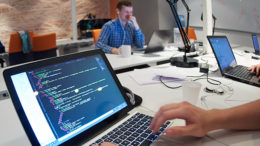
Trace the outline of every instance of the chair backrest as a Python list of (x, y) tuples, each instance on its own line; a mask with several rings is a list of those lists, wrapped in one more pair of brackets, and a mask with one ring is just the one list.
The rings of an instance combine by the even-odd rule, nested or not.
[(32, 61), (41, 59), (53, 57), (57, 56), (56, 49), (56, 34), (54, 33), (47, 34), (41, 35), (37, 35), (35, 34), (31, 31), (29, 31), (29, 32), (31, 39), (33, 48), (31, 53), (25, 54), (22, 51), (22, 41), (18, 33), (15, 33), (11, 34), (10, 38), (9, 47), (8, 54), (9, 52), (8, 59), (9, 65), (14, 65), (18, 64)]
[[(196, 33), (195, 34), (194, 28), (189, 28), (188, 31), (188, 38), (190, 39), (197, 40)], [(186, 28), (184, 28), (184, 31), (186, 31)]]
[(96, 44), (97, 40), (98, 42), (99, 35), (101, 31), (101, 29), (95, 29), (93, 30), (92, 31), (92, 35), (94, 40), (94, 44)]
[[(10, 36), (9, 44), (8, 53), (13, 53), (22, 52), (22, 46), (23, 48), (22, 39), (21, 39), (19, 34), (17, 31), (16, 33), (12, 33)], [(29, 34), (32, 41), (32, 38), (34, 34), (32, 31), (29, 31)]]
[(48, 33), (50, 34), (37, 35), (33, 36), (32, 39), (33, 48), (32, 51), (35, 52), (45, 51), (53, 49), (57, 47), (56, 44), (56, 33)]

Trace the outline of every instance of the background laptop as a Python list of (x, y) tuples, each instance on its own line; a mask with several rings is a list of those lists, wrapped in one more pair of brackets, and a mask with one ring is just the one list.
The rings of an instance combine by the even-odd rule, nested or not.
[(209, 42), (211, 46), (219, 66), (219, 68), (223, 76), (228, 77), (232, 79), (246, 83), (257, 86), (260, 86), (260, 82), (258, 82), (258, 78), (254, 75), (250, 73), (247, 69), (248, 67), (237, 65), (237, 63), (231, 47), (228, 40), (226, 36), (207, 36)]
[(165, 47), (169, 42), (172, 38), (172, 32), (173, 34), (172, 30), (155, 30), (152, 34), (151, 38), (148, 43), (148, 46), (145, 48), (138, 48), (135, 50), (140, 51), (144, 51), (144, 53), (151, 53), (161, 51), (163, 51)]
[(121, 145), (139, 145), (143, 143), (150, 144), (161, 134), (170, 122), (166, 123), (157, 134), (153, 134), (148, 128), (150, 124), (152, 117), (144, 114), (138, 109), (138, 113), (130, 111), (131, 105), (122, 87), (104, 53), (100, 50), (94, 50), (45, 60), (11, 68), (4, 71), (4, 78), (13, 103), (26, 133), (32, 145), (74, 145), (100, 143), (104, 141), (109, 141)]
[(260, 55), (259, 49), (259, 45), (257, 35), (253, 34), (252, 36), (253, 46), (254, 44), (255, 53), (256, 55)]

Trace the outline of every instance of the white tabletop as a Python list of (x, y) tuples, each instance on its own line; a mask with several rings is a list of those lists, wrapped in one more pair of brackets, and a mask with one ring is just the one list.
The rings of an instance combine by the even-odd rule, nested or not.
[[(211, 78), (221, 81), (226, 86), (227, 93), (223, 94), (225, 95), (210, 94), (203, 91), (204, 87), (215, 87), (209, 84), (206, 80), (198, 80), (198, 82), (202, 83), (202, 88), (199, 101), (197, 102), (197, 106), (206, 109), (210, 109), (215, 108), (220, 109), (232, 107), (253, 101), (260, 98), (259, 94), (260, 92), (260, 88), (221, 77), (220, 72), (218, 71), (214, 73), (209, 74)], [(128, 72), (117, 75), (122, 85), (127, 87), (135, 93), (143, 98), (142, 106), (156, 112), (160, 106), (171, 103), (175, 102), (179, 102), (183, 101), (182, 96), (182, 88), (174, 89), (170, 89), (166, 87), (160, 83), (147, 85), (141, 85), (136, 82), (130, 74), (132, 72)], [(218, 141), (226, 145), (243, 145), (252, 146), (260, 144), (260, 131), (237, 131), (219, 130), (216, 131), (210, 132), (207, 136)], [(244, 54), (242, 55), (236, 55), (237, 60), (240, 64), (248, 66), (260, 63), (259, 61), (249, 59), (248, 54)], [(206, 59), (213, 67), (217, 64), (213, 59), (212, 54), (206, 56), (202, 56), (204, 60)], [(163, 64), (165, 65), (155, 66), (151, 68), (157, 68), (166, 69), (170, 72), (170, 68), (174, 68), (169, 64)], [(178, 71), (182, 70), (184, 72), (190, 72), (190, 75), (195, 75), (193, 74), (197, 71), (184, 68), (179, 68)], [(172, 86), (178, 86), (180, 83), (167, 83), (167, 85)], [(147, 68), (143, 70), (148, 70)], [(205, 99), (207, 100), (200, 100)]]
[(163, 51), (150, 54), (145, 54), (141, 52), (134, 53), (129, 57), (125, 58), (120, 55), (108, 54), (106, 54), (107, 57), (114, 70), (117, 70), (124, 69), (141, 65), (145, 65), (145, 64), (153, 66), (154, 64), (155, 66), (157, 62), (169, 60), (176, 52), (177, 48), (167, 48)]

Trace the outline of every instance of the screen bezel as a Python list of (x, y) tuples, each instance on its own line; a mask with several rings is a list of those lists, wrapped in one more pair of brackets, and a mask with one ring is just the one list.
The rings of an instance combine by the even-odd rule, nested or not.
[(214, 55), (217, 61), (220, 71), (222, 75), (222, 76), (226, 74), (223, 74), (228, 71), (229, 69), (230, 71), (230, 67), (227, 68), (223, 70), (222, 69), (218, 59), (216, 53), (210, 40), (211, 39), (216, 39), (220, 38), (225, 39), (228, 41), (229, 46), (231, 49), (231, 51), (235, 61), (235, 65), (237, 65), (237, 62), (235, 57), (231, 46), (230, 45), (228, 38), (225, 36), (207, 36), (208, 41), (212, 49)]
[(112, 122), (116, 120), (120, 117), (121, 117), (125, 116), (130, 109), (131, 104), (128, 99), (123, 88), (114, 71), (103, 51), (99, 49), (94, 49), (96, 50), (92, 50), (68, 55), (59, 57), (51, 58), (35, 62), (29, 63), (4, 70), (3, 74), (6, 85), (10, 94), (11, 99), (24, 129), (32, 145), (40, 145), (27, 118), (20, 101), (14, 87), (14, 84), (12, 83), (11, 76), (22, 72), (26, 72), (39, 68), (64, 62), (76, 59), (92, 56), (96, 55), (100, 55), (103, 59), (106, 65), (120, 91), (124, 98), (127, 104), (127, 106), (108, 118), (104, 120), (98, 124), (81, 133), (68, 141), (67, 141), (61, 145), (68, 145), (77, 143), (79, 144), (84, 142), (90, 139), (96, 134), (93, 133), (97, 133), (99, 132), (109, 125)]

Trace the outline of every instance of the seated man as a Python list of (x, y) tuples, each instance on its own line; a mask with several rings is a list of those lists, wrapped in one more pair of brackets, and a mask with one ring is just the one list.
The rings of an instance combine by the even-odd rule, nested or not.
[(127, 1), (120, 1), (118, 2), (116, 12), (117, 10), (118, 18), (116, 19), (108, 22), (103, 26), (98, 40), (96, 44), (96, 48), (98, 48), (102, 49), (105, 53), (120, 54), (120, 46), (123, 45), (128, 45), (135, 46), (138, 48), (143, 48), (145, 41), (144, 36), (141, 31), (135, 17), (133, 15), (132, 17), (133, 8), (131, 2)]

